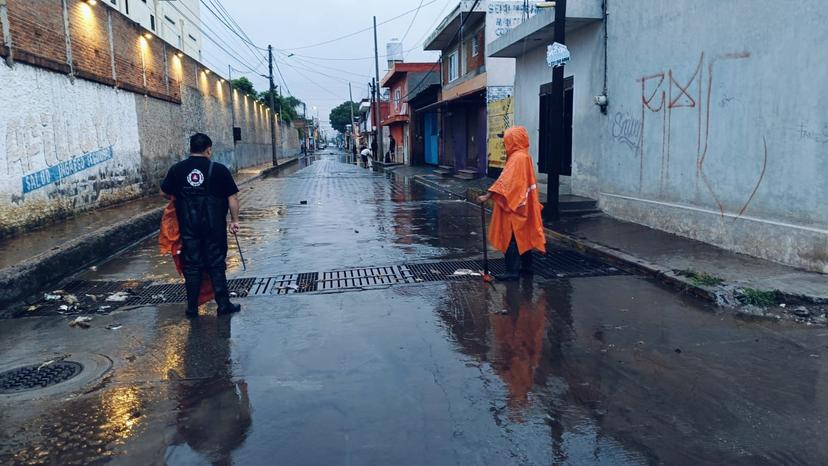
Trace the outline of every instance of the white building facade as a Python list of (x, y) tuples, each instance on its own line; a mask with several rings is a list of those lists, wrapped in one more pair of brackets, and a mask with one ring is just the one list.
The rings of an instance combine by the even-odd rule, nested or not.
[(202, 62), (202, 57), (201, 9), (199, 0), (177, 0), (173, 1), (153, 0), (99, 0), (103, 3), (112, 7), (179, 49), (192, 58)]

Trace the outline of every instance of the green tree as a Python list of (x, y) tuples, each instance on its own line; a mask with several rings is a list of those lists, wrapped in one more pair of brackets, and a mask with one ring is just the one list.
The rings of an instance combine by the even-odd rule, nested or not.
[(352, 124), (351, 117), (351, 112), (352, 108), (355, 116), (358, 112), (358, 103), (346, 101), (331, 110), (329, 117), (330, 124), (333, 128), (341, 133), (347, 133), (346, 125)]
[(231, 83), (234, 88), (255, 98), (257, 95), (257, 93), (252, 82), (246, 77), (242, 76), (242, 77), (235, 79), (231, 80)]
[[(297, 111), (297, 107), (303, 105), (302, 101), (292, 96), (281, 96), (277, 93), (274, 97), (274, 103), (276, 107), (274, 111), (281, 113), (282, 117), (285, 121), (292, 121), (298, 119), (299, 115)], [(259, 100), (268, 107), (270, 106), (270, 91), (264, 91), (259, 94)]]

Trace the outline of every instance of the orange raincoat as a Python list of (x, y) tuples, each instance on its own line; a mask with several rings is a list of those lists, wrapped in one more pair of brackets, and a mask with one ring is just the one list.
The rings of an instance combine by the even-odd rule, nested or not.
[(506, 165), (501, 175), (489, 189), (494, 201), (494, 206), (489, 235), (489, 241), (497, 249), (505, 253), (514, 234), (519, 253), (523, 254), (533, 248), (544, 253), (546, 241), (541, 215), (542, 208), (539, 199), (532, 159), (529, 153), (529, 138), (525, 127), (517, 126), (505, 130), (504, 143), (507, 155)]
[[(159, 238), (159, 243), (161, 254), (171, 254), (173, 258), (177, 272), (182, 275), (183, 267), (181, 256), (182, 245), (174, 198), (173, 197), (165, 208), (162, 215)], [(202, 278), (199, 300), (199, 305), (204, 304), (214, 298), (214, 294), (211, 281), (208, 274), (205, 271)]]

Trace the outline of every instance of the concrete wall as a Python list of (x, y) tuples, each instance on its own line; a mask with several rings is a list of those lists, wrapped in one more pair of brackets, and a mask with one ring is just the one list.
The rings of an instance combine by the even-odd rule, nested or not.
[[(828, 96), (820, 84), (828, 81), (828, 49), (820, 45), (828, 43), (828, 14), (821, 0), (790, 2), (783, 8), (771, 0), (735, 0), (728, 2), (704, 2), (677, 0), (667, 5), (658, 0), (617, 0), (612, 3), (609, 26), (610, 114), (606, 126), (607, 147), (601, 166), (601, 204), (613, 215), (746, 253), (828, 273), (828, 183), (824, 180), (828, 169), (828, 117), (825, 112)], [(638, 130), (638, 142), (630, 144), (612, 134), (613, 125), (619, 118)], [(786, 31), (775, 38), (768, 31)]]
[(0, 80), (3, 84), (0, 94), (0, 213), (0, 237), (20, 229), (70, 215), (75, 212), (119, 202), (140, 195), (142, 178), (141, 157), (135, 94), (84, 80), (76, 80), (73, 84), (67, 77), (44, 69), (18, 64), (13, 70), (0, 64)]
[[(699, 2), (695, 0), (614, 0), (609, 3), (608, 89), (610, 106), (605, 117), (590, 100), (602, 90), (603, 57), (601, 25), (591, 25), (569, 34), (566, 41), (573, 55), (565, 74), (574, 76), (573, 192), (600, 199), (601, 207), (611, 215), (748, 254), (812, 270), (828, 272), (828, 182), (828, 118), (825, 113), (828, 97), (821, 84), (828, 81), (828, 50), (820, 45), (828, 42), (828, 15), (821, 0), (794, 1), (782, 8), (770, 0), (735, 0), (728, 2)], [(551, 71), (545, 67), (542, 47), (518, 60), (515, 95), (516, 123), (529, 126), (533, 147), (537, 147), (538, 85), (550, 81)], [(774, 38), (768, 31), (785, 31)]]
[[(603, 84), (602, 39), (602, 24), (596, 23), (584, 26), (569, 33), (567, 43), (573, 58), (565, 67), (565, 76), (573, 78), (574, 85), (573, 90), (573, 146), (572, 177), (561, 176), (561, 183), (564, 191), (570, 189), (579, 194), (597, 198), (599, 189), (599, 172), (606, 119), (592, 102), (593, 96), (601, 93)], [(528, 51), (525, 55), (516, 59), (516, 68), (514, 96), (514, 124), (525, 126), (529, 133), (532, 156), (537, 163), (539, 142), (539, 100), (540, 86), (552, 81), (552, 69), (546, 65), (546, 44)]]
[[(156, 37), (146, 41), (139, 26), (99, 2), (95, 7), (78, 0), (67, 0), (65, 11), (60, 0), (14, 1), (0, 7), (0, 31), (7, 31), (0, 40), (12, 46), (0, 49), (9, 60), (0, 66), (0, 238), (90, 209), (111, 205), (155, 192), (170, 165), (188, 154), (188, 138), (195, 132), (206, 132), (214, 141), (214, 158), (234, 170), (271, 162), (269, 111), (251, 98), (231, 97), (229, 83), (187, 56), (177, 57), (177, 50)], [(296, 130), (284, 124), (276, 131), (280, 157), (293, 156), (300, 150)], [(232, 131), (233, 124), (242, 128), (242, 140), (234, 145)]]

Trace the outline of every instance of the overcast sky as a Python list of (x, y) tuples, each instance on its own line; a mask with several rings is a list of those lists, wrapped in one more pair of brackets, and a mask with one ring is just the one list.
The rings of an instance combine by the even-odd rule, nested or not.
[[(264, 47), (271, 43), (284, 80), (275, 72), (277, 85), (285, 84), (281, 91), (295, 96), (307, 103), (307, 112), (311, 113), (314, 106), (318, 108), (319, 118), (326, 127), (330, 110), (348, 99), (348, 81), (352, 83), (354, 101), (368, 96), (367, 84), (374, 75), (373, 36), (371, 29), (343, 38), (338, 38), (372, 26), (372, 16), (377, 15), (380, 62), (380, 79), (386, 72), (385, 44), (393, 38), (403, 39), (406, 61), (434, 61), (440, 56), (435, 52), (422, 51), (422, 42), (460, 0), (220, 0), (222, 4), (256, 45)], [(203, 42), (204, 59), (214, 70), (227, 70), (228, 63), (239, 70), (249, 66), (266, 75), (265, 51), (260, 60), (202, 4), (201, 15), (208, 34), (224, 44), (224, 48), (239, 55), (233, 59), (206, 37)], [(258, 90), (267, 90), (267, 80), (250, 72), (233, 71), (234, 75), (242, 73), (251, 79)]]

